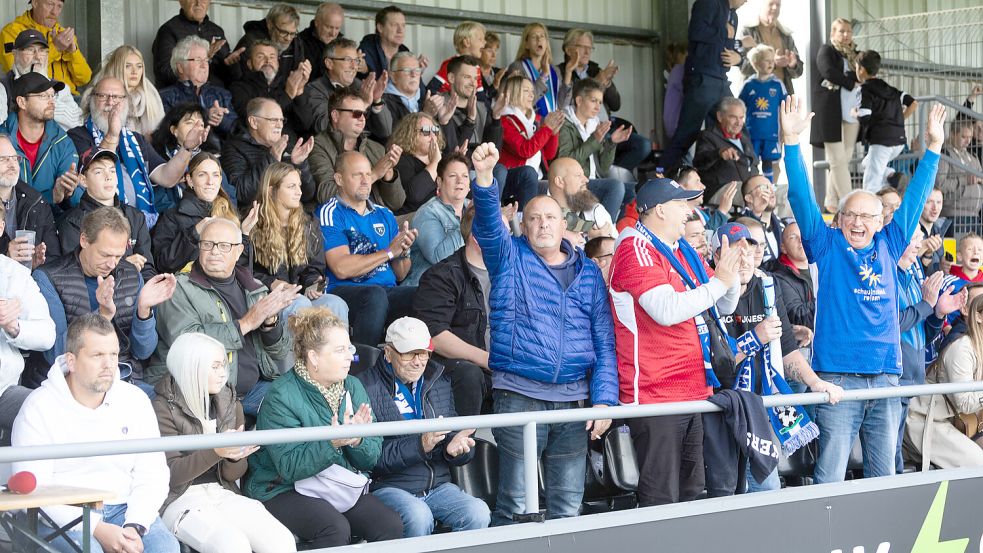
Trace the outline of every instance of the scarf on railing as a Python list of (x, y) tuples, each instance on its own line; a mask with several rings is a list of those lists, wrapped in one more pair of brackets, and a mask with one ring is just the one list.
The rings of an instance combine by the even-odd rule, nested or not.
[[(152, 227), (151, 217), (156, 223), (157, 213), (154, 203), (152, 187), (149, 178), (149, 174), (138, 141), (130, 130), (124, 127), (120, 132), (118, 152), (119, 160), (115, 163), (118, 177), (118, 192), (121, 203), (133, 205), (146, 214), (148, 227)], [(86, 122), (86, 126), (90, 133), (95, 144), (101, 144), (105, 135), (93, 122), (91, 116)], [(125, 180), (127, 175), (133, 186), (135, 198), (127, 198)]]
[[(636, 223), (635, 229), (651, 242), (658, 252), (667, 259), (684, 282), (691, 289), (695, 289), (699, 286), (709, 282), (709, 278), (704, 268), (702, 259), (693, 247), (684, 240), (677, 241), (678, 248), (692, 272), (696, 277), (699, 285), (692, 280), (680, 261), (670, 247), (665, 244), (640, 222)], [(702, 349), (706, 381), (707, 385), (716, 388), (721, 386), (713, 370), (711, 357), (709, 325), (701, 312), (694, 317)], [(721, 322), (715, 306), (711, 306), (709, 310), (713, 319), (709, 324), (717, 324), (724, 337), (728, 335)]]
[[(794, 393), (783, 376), (779, 365), (783, 357), (779, 338), (764, 345), (752, 329), (737, 339), (738, 349), (746, 355), (740, 366), (735, 383), (735, 389), (747, 391), (753, 393), (757, 376), (758, 366), (762, 366), (761, 393), (763, 397), (779, 394), (790, 394)], [(788, 456), (818, 437), (819, 429), (802, 407), (789, 405), (772, 407), (767, 409), (774, 432), (781, 442), (783, 453)], [(759, 272), (763, 285), (765, 316), (770, 317), (775, 314), (775, 295), (773, 277)], [(754, 363), (760, 357), (761, 363)]]
[[(558, 94), (558, 80), (556, 72), (553, 66), (549, 64), (549, 69), (548, 73), (544, 78), (546, 89), (545, 93), (536, 103), (535, 110), (538, 115), (544, 117), (549, 113), (557, 109), (556, 98)], [(521, 62), (527, 74), (534, 83), (539, 82), (541, 75), (539, 69), (535, 67), (530, 58), (524, 58)]]

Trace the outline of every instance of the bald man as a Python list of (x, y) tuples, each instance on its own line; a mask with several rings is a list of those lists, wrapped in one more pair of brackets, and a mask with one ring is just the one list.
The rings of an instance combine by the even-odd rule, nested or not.
[(611, 215), (588, 187), (589, 180), (579, 162), (571, 157), (556, 158), (550, 165), (548, 177), (549, 194), (560, 206), (566, 225), (564, 236), (576, 246), (583, 248), (587, 240), (600, 236), (617, 237), (617, 232)]
[[(323, 59), (323, 54), (327, 45), (338, 38), (344, 38), (344, 34), (341, 32), (344, 25), (345, 16), (344, 9), (339, 4), (332, 2), (324, 2), (319, 5), (314, 17), (311, 21), (309, 27), (300, 32), (297, 38), (302, 41), (306, 59), (310, 62), (311, 68), (310, 83), (324, 75), (325, 71), (325, 65)], [(359, 72), (365, 71), (361, 67)]]
[[(592, 405), (599, 408), (617, 404), (618, 384), (614, 351), (613, 324), (604, 279), (597, 265), (589, 261), (584, 253), (562, 237), (565, 225), (560, 204), (553, 198), (538, 195), (525, 205), (522, 223), (523, 238), (512, 237), (501, 217), (499, 191), (491, 172), (499, 156), (493, 143), (478, 145), (472, 157), (476, 178), (472, 185), (475, 214), (472, 233), (480, 247), (492, 286), (489, 299), (491, 331), (489, 366), (491, 371), (495, 413), (559, 410)], [(577, 516), (582, 498), (588, 434), (595, 440), (608, 428), (611, 420), (594, 420), (585, 425), (579, 422), (539, 426), (536, 455), (544, 461), (547, 517), (553, 518)], [(499, 448), (500, 485), (492, 525), (503, 525), (535, 518), (526, 514), (522, 454), (522, 430), (517, 427), (492, 430)]]

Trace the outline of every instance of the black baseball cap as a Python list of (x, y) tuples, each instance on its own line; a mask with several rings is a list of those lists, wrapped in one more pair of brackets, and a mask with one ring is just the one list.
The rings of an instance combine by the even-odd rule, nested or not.
[(688, 190), (684, 188), (676, 182), (668, 178), (649, 179), (638, 191), (636, 197), (636, 206), (638, 213), (642, 213), (661, 204), (676, 200), (691, 200), (696, 198), (704, 193), (700, 190)]
[(78, 174), (83, 174), (92, 163), (100, 159), (108, 158), (112, 160), (114, 163), (118, 161), (118, 156), (114, 151), (93, 147), (84, 152), (80, 158), (80, 162), (78, 170)]
[(59, 92), (65, 88), (65, 84), (59, 81), (55, 81), (48, 78), (41, 74), (31, 71), (14, 80), (12, 88), (12, 93), (14, 98), (42, 92), (53, 88), (55, 92)]
[(20, 50), (34, 44), (40, 44), (47, 48), (48, 48), (48, 44), (44, 34), (34, 29), (26, 29), (18, 34), (14, 42), (5, 44), (4, 49), (6, 53), (10, 53), (15, 50)]

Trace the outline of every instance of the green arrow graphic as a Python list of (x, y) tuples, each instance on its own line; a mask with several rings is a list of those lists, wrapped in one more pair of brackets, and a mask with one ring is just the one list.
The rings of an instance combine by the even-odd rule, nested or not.
[(910, 553), (965, 553), (970, 538), (964, 538), (946, 541), (940, 541), (941, 528), (943, 519), (948, 486), (949, 481), (943, 481), (939, 488)]

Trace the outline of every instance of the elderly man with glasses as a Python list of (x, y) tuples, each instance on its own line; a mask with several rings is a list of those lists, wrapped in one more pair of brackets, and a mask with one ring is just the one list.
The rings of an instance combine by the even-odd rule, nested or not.
[(145, 378), (154, 383), (167, 373), (165, 362), (170, 347), (180, 335), (190, 332), (202, 332), (222, 342), (229, 356), (229, 380), (233, 385), (246, 413), (255, 416), (272, 380), (279, 374), (276, 361), (287, 358), (290, 345), (281, 311), (290, 305), (300, 292), (300, 285), (280, 284), (271, 291), (252, 276), (250, 269), (235, 265), (243, 249), (241, 232), (235, 222), (215, 217), (200, 233), (198, 260), (193, 265), (191, 271), (178, 276), (174, 294), (170, 301), (158, 308), (159, 347)]
[(195, 35), (191, 35), (180, 40), (171, 52), (170, 65), (177, 78), (177, 83), (160, 90), (160, 95), (165, 113), (169, 112), (178, 105), (189, 103), (194, 103), (202, 106), (206, 111), (208, 119), (205, 124), (211, 128), (211, 132), (224, 139), (234, 131), (238, 116), (232, 108), (232, 95), (228, 90), (210, 82), (209, 42)]
[(315, 194), (315, 184), (306, 161), (313, 148), (313, 138), (293, 140), (284, 132), (285, 118), (280, 105), (270, 98), (255, 98), (248, 103), (244, 120), (245, 132), (227, 140), (223, 146), (221, 160), (223, 168), (231, 184), (236, 188), (239, 210), (246, 214), (253, 206), (266, 168), (272, 163), (281, 161), (293, 164), (301, 173), (302, 201), (307, 212), (312, 211)]

